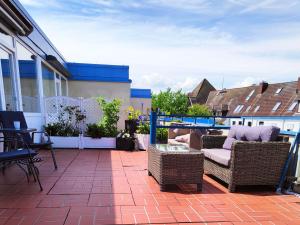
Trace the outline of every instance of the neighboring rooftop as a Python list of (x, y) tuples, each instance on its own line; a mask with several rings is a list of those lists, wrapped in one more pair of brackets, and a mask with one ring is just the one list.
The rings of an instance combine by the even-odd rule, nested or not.
[(131, 98), (151, 98), (152, 94), (151, 96), (151, 89), (143, 89), (131, 88)]
[(266, 82), (262, 82), (258, 85), (254, 85), (246, 87), (227, 89), (211, 91), (208, 97), (206, 104), (211, 107), (214, 111), (230, 116), (232, 115), (237, 116), (291, 116), (298, 113), (299, 98), (298, 95), (300, 84), (298, 80), (293, 82), (289, 82), (269, 84)]
[(205, 104), (207, 100), (208, 96), (210, 92), (216, 90), (210, 83), (207, 79), (203, 79), (196, 87), (192, 92), (188, 93), (188, 96), (192, 104)]

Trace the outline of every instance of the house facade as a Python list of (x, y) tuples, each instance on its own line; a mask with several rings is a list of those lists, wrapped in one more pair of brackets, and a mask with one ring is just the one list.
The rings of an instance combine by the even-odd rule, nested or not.
[(243, 117), (240, 119), (231, 119), (230, 121), (231, 125), (241, 124), (243, 120), (245, 124), (250, 126), (265, 125), (274, 125), (279, 127), (284, 130), (298, 131), (300, 128), (300, 111), (299, 106), (300, 80), (296, 81), (270, 84), (266, 82), (262, 82), (259, 84), (246, 87), (227, 89), (211, 91), (205, 104), (211, 108), (215, 115), (220, 116), (237, 116)]
[(107, 99), (120, 98), (123, 104), (122, 107), (121, 120), (125, 118), (125, 110), (131, 103), (131, 85), (132, 81), (129, 78), (129, 66), (88, 64), (78, 63), (69, 63), (55, 47), (23, 7), (18, 0), (4, 0), (0, 2), (0, 78), (0, 110), (20, 111), (24, 112), (29, 126), (40, 128), (45, 124), (44, 111), (44, 99), (48, 97), (59, 96), (82, 97), (88, 98), (93, 97), (102, 96)]

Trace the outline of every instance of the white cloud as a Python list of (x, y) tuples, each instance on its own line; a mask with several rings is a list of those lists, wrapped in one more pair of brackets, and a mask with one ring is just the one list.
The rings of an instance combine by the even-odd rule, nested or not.
[[(203, 78), (207, 78), (219, 89), (222, 84), (222, 80), (224, 76), (224, 87), (242, 86), (259, 82), (263, 78), (270, 82), (295, 80), (300, 70), (299, 58), (300, 46), (300, 32), (298, 28), (300, 23), (278, 23), (272, 26), (262, 26), (258, 25), (249, 27), (258, 38), (241, 42), (233, 33), (214, 25), (202, 28), (198, 26), (179, 26), (175, 24), (168, 24), (145, 20), (133, 21), (111, 16), (101, 16), (88, 17), (63, 14), (46, 16), (38, 11), (35, 11), (34, 16), (39, 24), (55, 45), (69, 61), (108, 64), (130, 65), (130, 74), (134, 87), (151, 88), (155, 91), (169, 87), (189, 91), (193, 89)], [(207, 7), (205, 1), (190, 0), (191, 7)], [(97, 0), (88, 0), (104, 5), (109, 5), (113, 1)], [(172, 4), (165, 0), (150, 0), (154, 4)], [(244, 7), (250, 5), (250, 1), (239, 1), (234, 1)], [(179, 8), (183, 1), (175, 0), (173, 6)], [(33, 0), (21, 0), (29, 2)]]

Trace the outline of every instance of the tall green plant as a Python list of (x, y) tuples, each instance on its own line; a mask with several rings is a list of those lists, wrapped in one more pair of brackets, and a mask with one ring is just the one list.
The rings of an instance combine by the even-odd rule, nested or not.
[(165, 91), (160, 91), (160, 93), (156, 94), (152, 94), (152, 107), (155, 109), (160, 109), (161, 112), (168, 114), (185, 114), (187, 113), (189, 101), (188, 100), (188, 96), (180, 90), (176, 91), (172, 91), (170, 87)]
[(212, 116), (212, 111), (205, 105), (197, 104), (195, 104), (193, 105), (188, 108), (188, 113), (186, 114), (193, 116), (204, 116), (202, 117)]
[(116, 98), (114, 99), (110, 102), (106, 101), (103, 97), (99, 97), (96, 99), (103, 112), (103, 117), (99, 124), (100, 127), (103, 127), (105, 136), (111, 137), (115, 137), (117, 134), (118, 133), (117, 128), (117, 124), (119, 120), (119, 115), (121, 104), (121, 100)]

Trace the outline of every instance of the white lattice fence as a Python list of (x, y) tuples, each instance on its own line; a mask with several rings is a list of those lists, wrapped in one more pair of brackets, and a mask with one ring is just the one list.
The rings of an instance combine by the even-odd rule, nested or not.
[(92, 123), (97, 123), (102, 117), (102, 112), (95, 98), (86, 98), (88, 99), (80, 98), (75, 98), (63, 96), (55, 96), (53, 97), (49, 97), (45, 98), (45, 112), (46, 124), (58, 122), (59, 118), (60, 111), (62, 110), (62, 107), (71, 106), (78, 106), (82, 112), (86, 115), (86, 120), (84, 126), (87, 124)]

